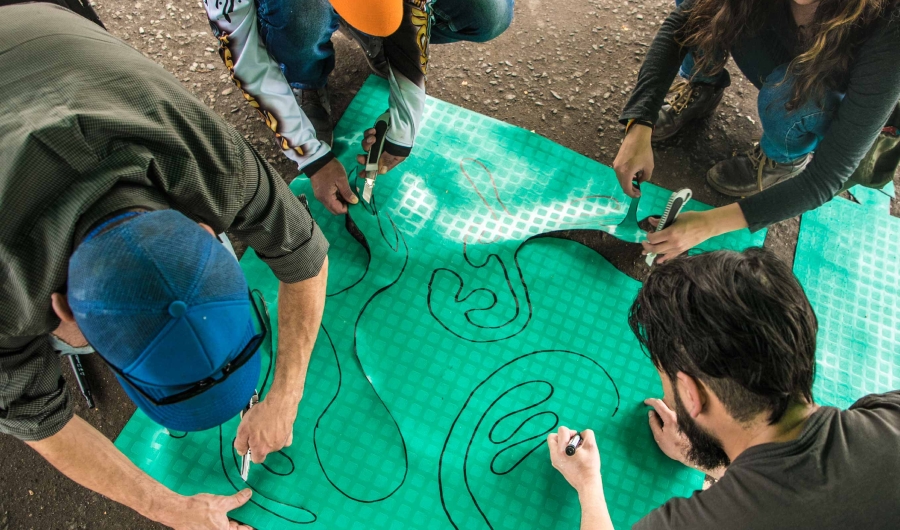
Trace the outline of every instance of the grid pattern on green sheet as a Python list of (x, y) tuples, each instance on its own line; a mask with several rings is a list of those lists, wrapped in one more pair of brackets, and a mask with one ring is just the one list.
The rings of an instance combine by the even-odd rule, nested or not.
[[(309, 205), (331, 243), (328, 297), (322, 326), (312, 358), (291, 446), (262, 466), (253, 466), (248, 484), (255, 490), (253, 502), (232, 515), (258, 528), (390, 529), (573, 528), (579, 520), (577, 496), (550, 465), (543, 439), (559, 425), (596, 430), (602, 454), (605, 486), (614, 522), (624, 529), (673, 495), (688, 495), (701, 484), (702, 476), (662, 456), (650, 436), (643, 399), (661, 393), (656, 373), (628, 329), (625, 316), (639, 286), (597, 254), (573, 242), (532, 236), (566, 228), (607, 229), (622, 219), (628, 204), (610, 169), (529, 132), (430, 98), (423, 128), (412, 156), (394, 171), (377, 179), (374, 204), (352, 206), (350, 230), (364, 236), (368, 251), (349, 233), (342, 218), (331, 217), (314, 199)], [(138, 412), (115, 443), (144, 470), (179, 492), (230, 493), (243, 486), (230, 445), (238, 420), (211, 431), (187, 434), (167, 433)], [(384, 110), (387, 89), (381, 80), (368, 80), (337, 127), (335, 152), (350, 169), (363, 130)], [(241, 262), (252, 287), (264, 293), (273, 324), (277, 321), (277, 280), (251, 250)], [(761, 244), (763, 235), (744, 232), (708, 243), (711, 248), (741, 248)], [(669, 192), (647, 184), (641, 206), (645, 214), (660, 213)], [(296, 179), (291, 189), (312, 196), (307, 179)], [(264, 369), (270, 364), (271, 350), (266, 346)]]
[(814, 392), (817, 402), (845, 408), (864, 395), (900, 389), (900, 270), (897, 265), (900, 260), (900, 219), (890, 217), (883, 208), (856, 204), (841, 198), (836, 198), (817, 209), (802, 216), (794, 267), (794, 271), (804, 288), (818, 317), (817, 371)]

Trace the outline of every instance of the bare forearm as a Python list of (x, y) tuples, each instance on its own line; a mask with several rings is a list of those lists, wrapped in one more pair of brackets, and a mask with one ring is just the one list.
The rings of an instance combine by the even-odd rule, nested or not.
[(599, 483), (595, 488), (589, 488), (579, 492), (579, 498), (582, 511), (581, 523), (580, 530), (613, 530), (613, 525), (611, 520), (602, 487)]
[(281, 283), (279, 293), (278, 312), (279, 329), (278, 356), (272, 390), (269, 395), (278, 395), (299, 403), (302, 396), (305, 378), (312, 350), (314, 346), (321, 322), (327, 285), (328, 261), (327, 256), (318, 275), (305, 281), (289, 284)]
[(171, 508), (186, 499), (165, 487), (138, 468), (121, 453), (111, 441), (78, 416), (74, 416), (65, 427), (56, 434), (40, 441), (27, 443), (62, 473), (72, 480), (85, 487), (133, 509), (142, 515), (165, 524), (165, 514), (171, 512)]
[(726, 206), (721, 207), (708, 211), (710, 218), (710, 223), (713, 228), (713, 236), (719, 235), (749, 227), (740, 205), (737, 203), (733, 203)]

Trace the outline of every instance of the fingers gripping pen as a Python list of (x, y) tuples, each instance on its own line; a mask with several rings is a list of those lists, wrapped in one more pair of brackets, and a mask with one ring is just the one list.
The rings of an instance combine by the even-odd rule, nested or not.
[(576, 433), (569, 441), (566, 447), (565, 452), (567, 456), (573, 456), (578, 448), (582, 445), (583, 439), (580, 433)]
[[(246, 482), (248, 479), (251, 460), (251, 452), (249, 448), (246, 453), (242, 458), (240, 477)], [(248, 404), (241, 413), (241, 418), (255, 405), (259, 402), (259, 395), (255, 391)]]

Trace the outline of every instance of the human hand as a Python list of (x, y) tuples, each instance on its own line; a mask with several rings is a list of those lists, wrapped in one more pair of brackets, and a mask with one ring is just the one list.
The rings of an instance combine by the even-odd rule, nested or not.
[(649, 398), (644, 400), (644, 404), (654, 408), (648, 412), (650, 429), (659, 448), (670, 458), (689, 466), (686, 455), (690, 449), (690, 443), (677, 425), (677, 415), (661, 399)]
[[(660, 231), (647, 234), (647, 240), (642, 242), (643, 250), (642, 254), (654, 253), (658, 255), (657, 263), (661, 263), (672, 259), (718, 234), (713, 223), (711, 223), (707, 212), (683, 212), (671, 225)], [(649, 222), (654, 228), (658, 226), (659, 218), (650, 218)]]
[(287, 399), (282, 399), (278, 394), (274, 394), (270, 391), (269, 395), (243, 415), (237, 433), (234, 443), (234, 447), (240, 455), (244, 456), (249, 448), (251, 452), (251, 459), (253, 463), (259, 464), (263, 462), (268, 454), (278, 451), (292, 443), (293, 426), (297, 413), (297, 403)]
[(613, 167), (620, 185), (625, 193), (632, 198), (640, 197), (640, 190), (631, 183), (636, 180), (640, 183), (650, 180), (654, 167), (654, 159), (651, 144), (652, 129), (644, 125), (634, 124), (626, 135), (613, 163)]
[(228, 519), (227, 512), (236, 509), (248, 502), (252, 493), (250, 489), (245, 489), (229, 496), (223, 496), (207, 494), (200, 494), (187, 497), (179, 497), (175, 505), (164, 508), (164, 514), (158, 521), (177, 530), (254, 530), (249, 526)]
[(599, 490), (602, 494), (602, 487), (600, 471), (600, 456), (593, 431), (588, 429), (581, 433), (583, 440), (582, 444), (571, 457), (565, 453), (566, 447), (571, 439), (577, 432), (561, 426), (557, 433), (548, 434), (548, 447), (553, 467), (557, 469), (574, 489), (581, 495), (589, 491)]
[(315, 197), (333, 214), (347, 214), (347, 204), (358, 204), (358, 199), (351, 189), (348, 180), (347, 174), (342, 164), (337, 159), (333, 159), (310, 177), (310, 179)]
[[(406, 157), (401, 157), (382, 152), (379, 162), (379, 174), (385, 174), (403, 161)], [(362, 141), (362, 148), (368, 154), (375, 142), (375, 129), (371, 128), (364, 132), (364, 137)], [(365, 165), (367, 157), (366, 155), (358, 155), (357, 160), (360, 164)]]

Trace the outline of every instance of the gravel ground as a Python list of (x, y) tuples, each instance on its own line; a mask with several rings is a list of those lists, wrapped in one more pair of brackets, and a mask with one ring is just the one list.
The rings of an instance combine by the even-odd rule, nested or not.
[[(668, 1), (569, 0), (563, 9), (554, 9), (559, 0), (517, 0), (513, 24), (505, 34), (488, 44), (462, 43), (432, 47), (428, 94), (533, 131), (610, 166), (623, 136), (616, 118), (630, 91), (648, 46), (673, 3)], [(289, 181), (297, 172), (295, 166), (280, 154), (255, 110), (248, 107), (232, 85), (219, 58), (202, 6), (195, 0), (174, 0), (168, 3), (101, 0), (95, 8), (110, 31), (174, 74), (186, 87), (243, 132)], [(135, 529), (163, 528), (139, 517), (136, 513), (78, 486), (56, 472), (24, 444), (2, 436), (0, 450), (4, 479), (0, 487), (0, 530), (39, 529)], [(657, 147), (654, 182), (668, 188), (692, 187), (695, 199), (717, 206), (731, 201), (706, 186), (704, 174), (713, 163), (746, 149), (760, 133), (755, 88), (738, 74), (714, 116), (685, 130), (677, 139)], [(135, 410), (100, 359), (86, 359), (86, 364), (99, 407), (90, 411), (83, 410), (81, 396), (72, 392), (80, 414), (113, 439)], [(369, 72), (360, 50), (340, 34), (334, 36), (338, 65), (331, 79), (332, 101), (336, 119), (340, 117)], [(638, 279), (646, 273), (638, 248), (596, 232), (574, 231), (563, 235), (596, 249), (620, 269)], [(799, 225), (795, 218), (771, 227), (765, 245), (792, 263)], [(900, 216), (900, 204), (894, 199), (891, 213)], [(71, 380), (67, 364), (62, 371)]]

